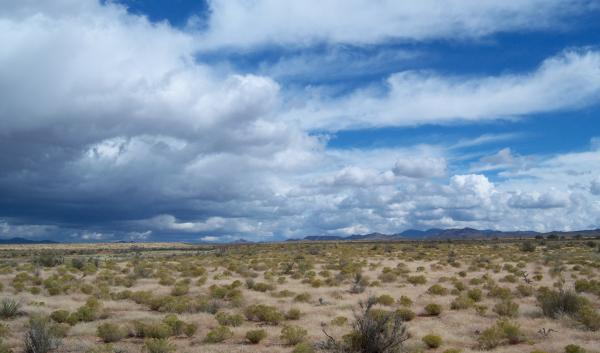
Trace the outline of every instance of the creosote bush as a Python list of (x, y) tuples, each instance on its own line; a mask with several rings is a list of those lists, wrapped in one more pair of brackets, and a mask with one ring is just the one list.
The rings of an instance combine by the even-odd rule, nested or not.
[(111, 323), (103, 323), (97, 327), (97, 334), (105, 343), (109, 343), (116, 342), (124, 338), (126, 334), (125, 330), (121, 327), (115, 324)]
[(265, 338), (267, 337), (267, 335), (266, 331), (262, 329), (257, 329), (259, 330), (251, 330), (247, 332), (245, 336), (248, 341), (252, 344), (257, 344)]
[(440, 347), (442, 343), (442, 339), (439, 335), (429, 334), (423, 337), (422, 338), (422, 342), (429, 348), (436, 348)]
[(296, 326), (286, 325), (288, 326), (283, 327), (281, 331), (280, 338), (286, 345), (295, 345), (303, 341), (307, 335), (307, 331), (302, 327)]
[(376, 297), (371, 297), (365, 302), (360, 302), (359, 306), (360, 310), (355, 313), (354, 321), (351, 326), (351, 331), (343, 337), (342, 341), (338, 341), (325, 332), (328, 339), (324, 344), (324, 348), (329, 351), (344, 353), (361, 353), (365, 352), (394, 353), (398, 352), (403, 348), (403, 344), (408, 338), (406, 327), (402, 318), (394, 312), (378, 311), (374, 311), (373, 307), (377, 302)]
[(232, 337), (233, 337), (233, 333), (228, 327), (224, 326), (218, 326), (213, 328), (209, 331), (204, 339), (204, 342), (209, 343), (217, 343), (222, 342)]

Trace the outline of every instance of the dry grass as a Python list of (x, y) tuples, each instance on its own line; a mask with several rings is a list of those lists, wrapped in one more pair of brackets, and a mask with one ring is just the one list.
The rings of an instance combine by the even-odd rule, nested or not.
[[(492, 284), (510, 289), (512, 300), (519, 304), (519, 315), (513, 320), (520, 325), (527, 340), (515, 345), (500, 345), (494, 352), (562, 352), (567, 344), (578, 344), (590, 352), (599, 351), (600, 332), (586, 330), (572, 318), (551, 319), (543, 316), (534, 295), (520, 296), (516, 288), (520, 285), (531, 286), (533, 290), (561, 285), (570, 289), (576, 279), (600, 280), (600, 253), (580, 239), (540, 243), (534, 252), (521, 252), (519, 241), (411, 242), (384, 244), (360, 243), (321, 243), (245, 245), (209, 248), (183, 244), (107, 244), (8, 246), (1, 247), (0, 278), (3, 287), (0, 296), (21, 299), (26, 314), (6, 322), (10, 331), (4, 340), (16, 353), (22, 350), (22, 337), (30, 314), (47, 314), (62, 309), (74, 312), (84, 305), (90, 296), (98, 297), (101, 304), (101, 315), (89, 322), (78, 322), (70, 327), (61, 347), (60, 352), (84, 352), (100, 343), (95, 330), (100, 323), (109, 322), (129, 327), (132, 321), (160, 322), (168, 312), (152, 311), (149, 305), (111, 296), (123, 291), (148, 291), (154, 296), (170, 296), (173, 285), (160, 285), (162, 275), (175, 282), (190, 279), (189, 291), (175, 301), (196, 300), (209, 296), (211, 285), (227, 286), (240, 280), (241, 300), (216, 299), (222, 310), (231, 313), (243, 313), (246, 306), (256, 304), (272, 306), (284, 313), (293, 308), (299, 309), (302, 314), (299, 319), (270, 325), (244, 320), (240, 326), (230, 328), (235, 335), (221, 343), (209, 344), (202, 342), (208, 331), (219, 324), (212, 313), (195, 310), (176, 314), (183, 322), (197, 325), (198, 329), (192, 337), (181, 335), (170, 338), (180, 352), (291, 352), (294, 348), (285, 346), (279, 337), (284, 324), (301, 326), (308, 331), (307, 341), (315, 343), (324, 341), (323, 327), (337, 338), (348, 332), (356, 304), (369, 296), (390, 295), (396, 300), (392, 306), (378, 306), (384, 310), (396, 310), (402, 295), (414, 301), (410, 309), (418, 315), (407, 324), (411, 338), (405, 343), (410, 352), (424, 349), (421, 337), (431, 333), (440, 335), (444, 343), (433, 353), (456, 347), (464, 352), (476, 352), (477, 339), (482, 330), (495, 324), (499, 317), (492, 310), (499, 299), (487, 295)], [(457, 282), (468, 289), (481, 288), (484, 297), (474, 305), (488, 307), (483, 313), (471, 308), (451, 311), (450, 304), (457, 296)], [(50, 295), (43, 282), (55, 275), (72, 277), (67, 287), (59, 295)], [(36, 256), (47, 252), (64, 257), (64, 263), (48, 268), (33, 265)], [(350, 294), (353, 274), (360, 271), (370, 282), (362, 294)], [(129, 352), (141, 352), (143, 338), (128, 337), (114, 345)], [(245, 336), (247, 331), (262, 328), (268, 336), (257, 345), (248, 345)], [(75, 259), (98, 260), (98, 267), (83, 271), (70, 266), (70, 260)], [(246, 288), (246, 280), (251, 277), (258, 283), (269, 283), (275, 289), (262, 292)], [(442, 312), (438, 317), (424, 315), (424, 308), (429, 302), (442, 305)], [(598, 312), (600, 302), (597, 293), (581, 293)], [(435, 283), (448, 289), (447, 295), (437, 295), (426, 292)], [(119, 286), (114, 280), (137, 275), (131, 287)], [(19, 288), (14, 279), (23, 273), (33, 276)], [(419, 275), (426, 277), (426, 283), (413, 285), (406, 278)], [(332, 325), (331, 321), (340, 315), (350, 320), (342, 326)], [(391, 281), (379, 277), (387, 266), (395, 275)], [(301, 293), (310, 293), (309, 301), (296, 302), (293, 297)], [(520, 274), (527, 271), (529, 280), (539, 273), (543, 277), (528, 284)], [(553, 330), (547, 337), (537, 332), (542, 328)], [(293, 292), (289, 297), (276, 295), (283, 290)], [(198, 286), (197, 281), (204, 277), (206, 281)], [(190, 271), (204, 268), (205, 273)], [(487, 278), (480, 283), (472, 284), (483, 277)], [(286, 270), (287, 262), (295, 265)], [(277, 282), (283, 276), (284, 283)]]

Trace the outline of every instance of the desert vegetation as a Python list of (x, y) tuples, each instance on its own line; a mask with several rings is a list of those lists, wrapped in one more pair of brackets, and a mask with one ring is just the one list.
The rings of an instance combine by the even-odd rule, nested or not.
[(299, 242), (218, 246), (175, 244), (122, 244), (7, 246), (0, 248), (0, 353), (88, 352), (92, 353), (129, 352), (342, 352), (355, 353), (438, 352), (525, 352), (529, 353), (600, 352), (600, 239), (540, 239), (524, 240), (406, 241), (380, 243), (358, 242)]

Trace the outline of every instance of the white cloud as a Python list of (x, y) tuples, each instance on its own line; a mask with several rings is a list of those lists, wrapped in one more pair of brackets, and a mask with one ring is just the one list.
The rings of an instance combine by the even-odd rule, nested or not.
[(446, 162), (444, 158), (426, 157), (411, 157), (397, 160), (393, 169), (394, 174), (413, 178), (433, 178), (445, 176), (446, 170)]
[(551, 190), (545, 193), (535, 192), (518, 192), (514, 194), (509, 198), (508, 203), (511, 207), (518, 208), (537, 208), (542, 209), (567, 207), (569, 203), (569, 195), (563, 192), (560, 192), (556, 190)]
[(441, 76), (430, 72), (409, 71), (397, 73), (389, 77), (384, 94), (378, 89), (359, 89), (349, 95), (333, 99), (325, 99), (317, 95), (300, 107), (292, 106), (286, 117), (310, 129), (324, 129), (337, 130), (351, 128), (395, 126), (409, 126), (430, 123), (447, 123), (455, 121), (473, 121), (514, 118), (531, 114), (577, 108), (598, 102), (600, 94), (600, 52), (593, 50), (568, 51), (544, 61), (537, 70), (526, 74), (505, 74), (500, 76), (479, 78)]
[[(489, 164), (513, 164), (494, 181), (479, 172), (454, 171), (457, 149), (515, 138), (514, 134), (486, 135), (448, 147), (420, 145), (401, 148), (327, 149), (325, 137), (310, 135), (307, 130), (322, 128), (335, 130), (359, 126), (398, 126), (513, 117), (539, 112), (576, 108), (596, 101), (600, 89), (600, 54), (593, 50), (570, 51), (549, 59), (532, 73), (500, 75), (496, 77), (450, 77), (424, 72), (401, 72), (389, 77), (385, 93), (376, 86), (331, 99), (322, 88), (304, 90), (292, 103), (286, 99), (294, 94), (270, 77), (249, 74), (241, 75), (200, 63), (194, 58), (200, 48), (196, 35), (132, 15), (118, 5), (87, 0), (65, 0), (49, 2), (31, 1), (2, 2), (0, 14), (0, 136), (0, 212), (19, 216), (0, 222), (1, 236), (40, 236), (70, 234), (86, 240), (157, 239), (179, 236), (216, 241), (240, 236), (257, 239), (315, 234), (346, 234), (376, 231), (392, 233), (410, 227), (468, 227), (516, 229), (584, 228), (598, 223), (599, 208), (593, 176), (600, 173), (598, 150), (539, 158), (540, 163), (524, 168), (514, 161), (521, 158), (508, 148), (480, 161)], [(419, 5), (388, 2), (379, 7), (363, 1), (343, 2), (350, 12), (369, 5), (365, 18), (382, 16), (375, 31), (365, 31), (363, 22), (347, 28), (296, 27), (298, 35), (308, 40), (376, 42), (394, 35), (418, 39), (445, 37), (442, 33), (471, 31), (477, 37), (501, 30), (527, 27), (532, 7), (553, 19), (549, 9), (566, 8), (565, 3), (530, 1), (518, 3), (449, 2), (444, 14), (431, 13), (433, 1)], [(264, 38), (259, 23), (233, 39), (213, 26), (208, 33), (216, 46), (247, 39), (249, 44), (292, 40), (285, 31), (273, 31), (278, 38)], [(298, 18), (286, 19), (292, 29), (296, 20), (313, 16), (302, 12), (307, 3), (254, 1), (244, 6), (299, 6)], [(424, 18), (420, 26), (395, 20), (414, 10)], [(299, 76), (323, 63), (314, 58), (304, 58), (310, 64), (295, 71)], [(241, 2), (214, 2), (213, 6), (237, 8)], [(213, 25), (232, 12), (214, 13)], [(321, 4), (338, 8), (340, 4), (332, 1)], [(566, 191), (573, 182), (582, 186)]]
[(390, 0), (379, 1), (375, 4), (367, 0), (293, 0), (289, 1), (269, 0), (211, 0), (209, 4), (211, 9), (211, 15), (207, 23), (208, 29), (202, 38), (205, 47), (249, 47), (268, 44), (291, 45), (306, 45), (318, 42), (351, 43), (363, 44), (378, 43), (391, 39), (415, 40), (479, 38), (493, 33), (518, 30), (555, 29), (562, 18), (585, 11), (594, 3), (586, 0), (532, 0), (510, 1), (446, 0), (396, 1)]

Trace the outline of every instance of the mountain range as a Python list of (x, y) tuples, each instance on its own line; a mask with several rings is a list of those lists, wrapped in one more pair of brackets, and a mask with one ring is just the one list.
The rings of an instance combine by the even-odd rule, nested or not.
[(12, 238), (6, 239), (0, 239), (0, 245), (4, 244), (5, 245), (26, 244), (57, 244), (58, 242), (50, 240), (32, 240), (24, 238), (16, 237)]
[(512, 231), (482, 230), (471, 228), (461, 228), (443, 229), (434, 228), (426, 230), (409, 229), (399, 233), (392, 234), (374, 233), (349, 235), (351, 236), (318, 235), (308, 236), (301, 239), (290, 239), (286, 241), (382, 241), (405, 240), (432, 240), (455, 239), (464, 239), (501, 238), (529, 238), (537, 236), (546, 236), (553, 234), (560, 236), (573, 236), (577, 235), (588, 236), (600, 236), (600, 229), (587, 230), (564, 232), (548, 232), (544, 233), (532, 231)]

